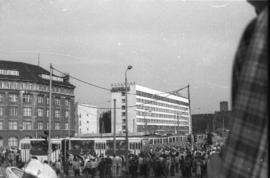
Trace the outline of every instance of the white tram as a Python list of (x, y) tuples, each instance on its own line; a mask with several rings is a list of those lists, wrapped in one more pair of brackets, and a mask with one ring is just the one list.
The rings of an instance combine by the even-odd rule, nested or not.
[[(55, 162), (56, 160), (60, 159), (60, 155), (66, 155), (70, 153), (73, 154), (82, 155), (86, 153), (94, 153), (97, 155), (112, 155), (113, 153), (114, 138), (111, 136), (104, 137), (94, 137), (76, 138), (78, 137), (52, 139), (52, 148), (51, 161)], [(135, 154), (139, 154), (143, 150), (149, 146), (162, 145), (177, 145), (185, 143), (187, 140), (187, 135), (158, 136), (160, 135), (149, 135), (147, 136), (133, 136), (129, 137), (129, 143), (128, 148), (130, 153)], [(27, 138), (21, 140), (19, 146), (21, 153), (21, 157), (24, 162), (29, 160), (32, 156), (36, 156), (42, 161), (47, 160), (47, 156), (46, 152), (41, 154), (34, 154), (37, 153), (30, 150), (37, 149), (33, 147), (38, 147), (37, 142), (44, 142), (44, 139), (35, 139)], [(123, 154), (126, 149), (126, 138), (123, 136), (116, 136), (116, 154)], [(42, 144), (38, 145), (42, 148)]]

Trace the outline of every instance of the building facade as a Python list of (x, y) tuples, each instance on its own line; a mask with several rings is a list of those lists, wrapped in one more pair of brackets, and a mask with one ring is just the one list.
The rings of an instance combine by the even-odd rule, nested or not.
[(78, 136), (86, 134), (97, 134), (98, 132), (99, 123), (98, 120), (98, 110), (96, 106), (94, 106), (86, 104), (78, 104), (77, 110), (78, 116)]
[[(175, 94), (171, 94), (156, 90), (141, 86), (131, 82), (128, 86), (128, 93), (127, 97), (128, 103), (128, 129), (129, 133), (140, 133), (144, 132), (145, 134), (154, 133), (169, 133), (167, 132), (176, 133), (190, 133), (191, 131), (190, 113), (189, 108), (189, 99)], [(115, 114), (116, 126), (116, 133), (121, 133), (125, 132), (126, 128), (125, 87), (123, 84), (116, 84), (112, 85), (111, 94), (111, 107), (114, 108), (114, 104), (116, 107), (111, 111), (112, 128), (113, 132), (114, 120), (114, 116)]]
[[(50, 105), (49, 93), (50, 89), (49, 84), (50, 72), (38, 66), (20, 62), (0, 61), (0, 147), (17, 147), (20, 139), (28, 137), (33, 138), (37, 138), (44, 135), (44, 130), (49, 130), (49, 103)], [(52, 79), (52, 121), (51, 125), (52, 135), (53, 138), (60, 137), (64, 137), (74, 134), (74, 92), (75, 86), (69, 83), (69, 76), (59, 76), (53, 75)]]
[(228, 101), (221, 101), (220, 104), (220, 110), (213, 113), (195, 114), (192, 115), (192, 119), (193, 133), (195, 134), (199, 134), (209, 132), (222, 133), (223, 131), (221, 130), (225, 130), (225, 131), (229, 129), (229, 123), (230, 123), (232, 118), (231, 117), (232, 111), (228, 110), (229, 106)]

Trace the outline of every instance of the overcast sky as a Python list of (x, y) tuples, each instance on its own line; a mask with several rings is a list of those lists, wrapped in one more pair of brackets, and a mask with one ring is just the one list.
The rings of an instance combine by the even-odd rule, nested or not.
[[(158, 0), (0, 0), (0, 60), (20, 61), (34, 64), (38, 64), (38, 53), (40, 53), (40, 65), (48, 70), (50, 62), (56, 68), (81, 79), (110, 89), (112, 83), (124, 81), (124, 73), (127, 66), (132, 65), (133, 69), (128, 72), (128, 80), (147, 87), (163, 91), (169, 91), (180, 88), (190, 84), (191, 90), (191, 105), (193, 113), (213, 112), (219, 110), (219, 101), (230, 101), (231, 72), (234, 55), (242, 33), (247, 24), (255, 15), (253, 8), (245, 0), (232, 1)], [(110, 93), (78, 82), (71, 80), (76, 86), (75, 96), (77, 101), (103, 107), (109, 105)]]

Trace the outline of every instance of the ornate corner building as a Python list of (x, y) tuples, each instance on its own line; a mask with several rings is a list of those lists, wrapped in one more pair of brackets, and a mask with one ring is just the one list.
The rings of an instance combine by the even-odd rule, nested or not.
[(0, 61), (0, 147), (18, 147), (20, 138), (40, 138), (43, 134), (45, 130), (52, 129), (52, 138), (73, 136), (75, 131), (75, 109), (74, 92), (75, 86), (70, 83), (68, 75), (60, 76), (53, 75), (52, 80), (52, 119), (51, 128), (49, 125), (49, 103), (50, 105), (49, 92), (50, 88), (49, 86), (50, 72), (38, 66), (20, 62)]

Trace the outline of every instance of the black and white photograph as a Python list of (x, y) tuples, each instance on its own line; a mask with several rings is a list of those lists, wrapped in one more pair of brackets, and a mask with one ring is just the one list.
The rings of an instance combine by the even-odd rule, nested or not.
[(0, 0), (0, 178), (268, 178), (268, 0)]

